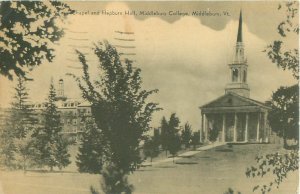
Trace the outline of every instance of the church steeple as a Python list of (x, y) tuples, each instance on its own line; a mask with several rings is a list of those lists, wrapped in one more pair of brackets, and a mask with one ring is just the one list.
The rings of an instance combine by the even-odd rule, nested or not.
[(240, 11), (239, 22), (238, 31), (237, 38), (237, 42), (242, 42), (242, 11)]
[(237, 40), (235, 50), (235, 55), (233, 63), (244, 63), (245, 61), (244, 50), (244, 46), (242, 38), (242, 11), (240, 11), (239, 22), (237, 37)]
[(242, 38), (242, 11), (240, 11), (239, 21), (237, 37), (237, 40), (235, 48), (235, 53), (233, 61), (231, 64), (229, 64), (231, 80), (227, 85), (225, 89), (225, 93), (232, 92), (245, 97), (249, 97), (250, 95), (250, 91), (249, 87), (247, 83), (247, 67), (248, 67), (246, 59), (244, 55), (244, 46)]

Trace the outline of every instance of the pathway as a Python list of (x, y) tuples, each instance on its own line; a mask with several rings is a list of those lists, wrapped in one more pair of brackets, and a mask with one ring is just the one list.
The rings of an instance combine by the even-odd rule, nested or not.
[[(152, 166), (155, 165), (168, 162), (173, 162), (174, 159), (174, 162), (185, 157), (190, 157), (201, 152), (202, 151), (208, 150), (219, 146), (226, 145), (226, 143), (224, 142), (216, 142), (214, 143), (200, 147), (193, 151), (188, 151), (181, 154), (173, 158), (167, 158), (160, 160), (152, 162)], [(151, 164), (151, 162), (147, 161), (142, 164), (142, 165), (146, 166), (150, 166)]]

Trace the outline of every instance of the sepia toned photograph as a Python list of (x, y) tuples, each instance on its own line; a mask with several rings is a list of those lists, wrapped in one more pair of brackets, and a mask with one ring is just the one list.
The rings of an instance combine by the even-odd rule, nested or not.
[(139, 1), (46, 1), (0, 1), (0, 194), (295, 194), (299, 192), (299, 1)]

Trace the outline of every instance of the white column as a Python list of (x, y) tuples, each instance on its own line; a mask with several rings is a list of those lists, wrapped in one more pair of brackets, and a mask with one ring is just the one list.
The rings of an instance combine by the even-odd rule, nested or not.
[(248, 140), (248, 127), (249, 117), (248, 113), (246, 113), (246, 117), (245, 130), (245, 142), (249, 141)]
[(256, 141), (259, 142), (260, 130), (260, 118), (261, 114), (259, 111), (258, 116), (257, 129), (257, 136)]
[(225, 112), (222, 117), (222, 141), (225, 142), (225, 133), (226, 121), (226, 117)]
[(233, 141), (236, 142), (237, 140), (237, 113), (235, 113), (234, 118), (234, 136)]
[(208, 136), (207, 127), (207, 123), (206, 114), (203, 114), (203, 122), (205, 137), (205, 141), (209, 140), (208, 139), (207, 134)]
[(203, 128), (204, 124), (203, 126), (204, 123), (202, 122), (204, 122), (203, 118), (203, 114), (201, 114), (201, 123), (200, 136), (200, 141), (202, 144), (202, 140), (203, 130), (204, 130)]
[(264, 130), (265, 138), (265, 142), (269, 142), (269, 133), (267, 123), (268, 116), (268, 112), (266, 111), (264, 114)]

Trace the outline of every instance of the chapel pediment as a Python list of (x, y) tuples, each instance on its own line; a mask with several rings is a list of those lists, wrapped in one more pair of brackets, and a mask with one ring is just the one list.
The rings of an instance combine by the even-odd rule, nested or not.
[(200, 107), (201, 109), (214, 108), (222, 108), (220, 107), (227, 108), (225, 107), (230, 108), (237, 107), (235, 108), (250, 107), (257, 107), (261, 108), (270, 109), (270, 107), (269, 107), (263, 103), (257, 101), (252, 99), (237, 95), (237, 94), (232, 93), (228, 93), (224, 95), (204, 105)]

